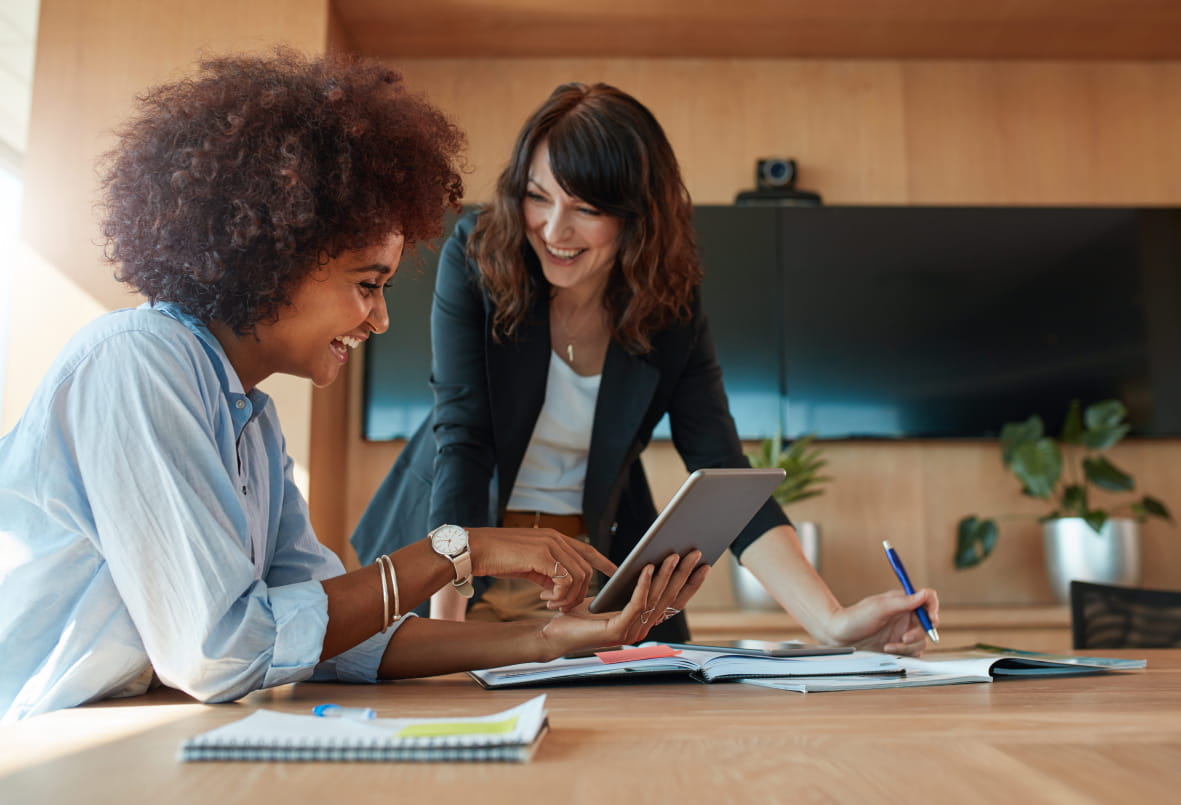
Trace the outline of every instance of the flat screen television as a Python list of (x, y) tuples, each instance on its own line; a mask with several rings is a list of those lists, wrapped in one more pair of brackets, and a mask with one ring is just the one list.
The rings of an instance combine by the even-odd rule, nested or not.
[[(739, 435), (746, 439), (814, 433), (821, 438), (994, 438), (1003, 423), (1038, 414), (1056, 430), (1072, 397), (1087, 403), (1114, 397), (1127, 404), (1134, 436), (1181, 436), (1181, 210), (1154, 208), (977, 207), (742, 207), (702, 205), (695, 208), (694, 226), (705, 269), (704, 299)], [(364, 437), (377, 440), (406, 437), (431, 407), (429, 318), (436, 254), (427, 247), (407, 257), (389, 292), (391, 331), (368, 342), (365, 367)], [(663, 423), (656, 438), (669, 436)]]
[(1115, 397), (1127, 404), (1134, 434), (1160, 436), (1181, 434), (1181, 211), (1155, 209), (1021, 208), (832, 207), (819, 209), (785, 209), (780, 212), (785, 371), (785, 432), (789, 437), (811, 432), (826, 438), (877, 437), (993, 437), (1004, 423), (1038, 414), (1056, 431), (1073, 397), (1087, 403)]

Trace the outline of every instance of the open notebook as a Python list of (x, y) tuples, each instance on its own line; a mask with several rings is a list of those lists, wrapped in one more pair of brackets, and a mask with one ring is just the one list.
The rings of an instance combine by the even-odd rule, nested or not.
[(547, 729), (544, 694), (511, 709), (486, 716), (467, 718), (387, 719), (356, 720), (347, 718), (329, 718), (259, 710), (244, 718), (187, 740), (180, 749), (181, 761), (529, 761)]
[(1146, 660), (1052, 654), (1019, 650), (980, 644), (967, 649), (932, 652), (923, 658), (897, 657), (906, 674), (896, 677), (857, 675), (813, 677), (805, 679), (776, 679), (752, 678), (742, 680), (751, 684), (798, 692), (834, 691), (879, 688), (892, 688), (991, 682), (998, 679), (1077, 676), (1146, 668)]
[[(685, 648), (675, 649), (659, 644), (645, 644), (620, 651), (608, 651), (588, 658), (560, 659), (542, 663), (526, 663), (469, 672), (484, 688), (497, 688), (570, 682), (607, 682), (660, 675), (682, 676), (705, 683), (761, 676), (837, 675), (844, 674), (900, 674), (903, 669), (893, 656), (857, 651), (850, 654), (790, 657), (774, 657), (731, 654)], [(645, 656), (657, 653), (657, 649), (666, 652), (660, 656)]]

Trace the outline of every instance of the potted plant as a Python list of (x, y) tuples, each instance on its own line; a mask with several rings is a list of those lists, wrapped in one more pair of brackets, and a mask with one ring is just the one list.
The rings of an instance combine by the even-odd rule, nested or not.
[[(1164, 503), (1150, 495), (1127, 499), (1110, 508), (1098, 508), (1092, 494), (1095, 488), (1115, 493), (1134, 491), (1134, 479), (1102, 455), (1127, 435), (1126, 408), (1119, 400), (1109, 400), (1082, 407), (1076, 398), (1071, 403), (1059, 438), (1047, 437), (1041, 417), (1033, 415), (1027, 421), (1004, 424), (1000, 437), (1003, 465), (1021, 481), (1023, 494), (1054, 502), (1051, 511), (1035, 518), (1042, 522), (1050, 580), (1060, 600), (1067, 600), (1070, 578), (1113, 583), (1136, 584), (1139, 580), (1139, 546), (1138, 523), (1150, 517), (1172, 519)], [(997, 519), (1020, 519), (1029, 515), (1013, 515), (987, 520), (973, 515), (962, 519), (958, 524), (955, 563), (957, 569), (974, 567), (990, 555), (997, 543)]]
[[(747, 454), (752, 467), (761, 468), (777, 467), (786, 471), (785, 477), (772, 493), (772, 498), (782, 507), (823, 494), (823, 485), (832, 479), (820, 473), (827, 463), (819, 446), (814, 445), (815, 435), (807, 434), (796, 439), (785, 447), (782, 438), (777, 437), (764, 440), (757, 451)], [(781, 607), (749, 570), (735, 560), (731, 562), (731, 579), (735, 599), (741, 609), (775, 610)], [(805, 555), (815, 568), (819, 566), (819, 534), (814, 522), (798, 522), (794, 524)]]

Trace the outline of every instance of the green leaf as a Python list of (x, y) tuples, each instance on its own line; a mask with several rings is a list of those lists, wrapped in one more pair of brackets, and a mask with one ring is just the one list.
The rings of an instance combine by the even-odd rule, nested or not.
[(1063, 492), (1062, 499), (1063, 508), (1070, 512), (1081, 515), (1087, 510), (1087, 496), (1086, 489), (1083, 485), (1077, 484), (1071, 484), (1066, 487)]
[(1131, 476), (1116, 467), (1104, 457), (1089, 457), (1083, 460), (1083, 467), (1087, 480), (1102, 489), (1115, 492), (1128, 491), (1134, 489), (1134, 482)]
[(759, 455), (759, 462), (757, 466), (765, 467), (769, 467), (773, 466), (773, 458), (772, 453), (774, 449), (774, 442), (770, 439), (765, 439), (761, 445)]
[(1107, 514), (1101, 510), (1094, 510), (1084, 513), (1083, 518), (1088, 525), (1097, 533), (1099, 533), (1108, 519)]
[(1080, 401), (1076, 398), (1071, 401), (1066, 418), (1064, 422), (1060, 438), (1063, 443), (1070, 444), (1081, 444), (1083, 431)]
[(975, 566), (989, 556), (996, 546), (997, 536), (997, 526), (994, 520), (980, 520), (975, 515), (960, 520), (957, 529), (957, 546), (954, 560), (956, 569), (965, 569)]
[(1166, 506), (1159, 500), (1150, 496), (1144, 496), (1140, 502), (1147, 514), (1171, 521), (1172, 517)]
[(1130, 427), (1123, 422), (1127, 412), (1122, 402), (1113, 399), (1097, 403), (1087, 407), (1084, 413), (1085, 431), (1082, 438), (1083, 443), (1092, 450), (1105, 450), (1121, 440), (1127, 433)]
[(806, 434), (793, 441), (784, 450), (780, 439), (765, 439), (757, 455), (749, 455), (753, 467), (777, 467), (785, 470), (786, 476), (773, 493), (774, 499), (782, 506), (822, 494), (821, 486), (832, 481), (831, 477), (818, 474), (828, 463), (822, 456), (822, 449), (813, 445), (815, 434)]
[(1028, 494), (1043, 499), (1049, 499), (1061, 475), (1062, 469), (1062, 457), (1060, 448), (1052, 439), (1042, 438), (1034, 442), (1025, 442), (1018, 445), (1013, 451), (1010, 468), (1022, 483)]
[(1082, 439), (1084, 445), (1093, 450), (1105, 450), (1117, 443), (1128, 433), (1130, 426), (1125, 425), (1088, 428), (1084, 433)]
[(1040, 416), (1034, 415), (1024, 422), (1018, 423), (1006, 423), (1002, 428), (1001, 436), (1002, 458), (1005, 467), (1010, 467), (1015, 452), (1021, 445), (1038, 441), (1044, 437), (1044, 426)]
[(1121, 424), (1128, 411), (1123, 403), (1116, 399), (1112, 399), (1092, 404), (1087, 407), (1084, 414), (1084, 419), (1087, 429), (1112, 427)]

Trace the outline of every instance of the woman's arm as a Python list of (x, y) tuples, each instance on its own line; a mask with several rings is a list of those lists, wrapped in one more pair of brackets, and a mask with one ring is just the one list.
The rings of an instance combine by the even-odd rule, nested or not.
[[(769, 499), (731, 546), (777, 601), (818, 641), (909, 654), (918, 653), (926, 646), (926, 636), (912, 611), (924, 602), (933, 619), (937, 619), (937, 598), (932, 590), (923, 590), (910, 597), (897, 590), (868, 597), (850, 607), (843, 607), (803, 555), (793, 527), (778, 506)], [(749, 466), (730, 415), (708, 321), (697, 302), (694, 309), (694, 339), (669, 410), (675, 445), (690, 470), (708, 466)]]
[(434, 395), (433, 430), (436, 448), (429, 520), (431, 527), (450, 522), (468, 527), (489, 525), (489, 486), (495, 467), (494, 439), (486, 366), (486, 318), (484, 296), (476, 271), (468, 263), (465, 252), (467, 240), (474, 218), (463, 218), (441, 249), (431, 315), (432, 360), (431, 384)]
[[(488, 525), (489, 487), (495, 464), (490, 405), (486, 379), (485, 348), (486, 327), (483, 295), (466, 255), (467, 238), (474, 223), (474, 217), (463, 218), (441, 249), (431, 314), (432, 358), (431, 382), (435, 398), (433, 413), (436, 451), (429, 520), (432, 526), (448, 522), (467, 526)], [(463, 621), (468, 601), (446, 585), (431, 600), (431, 618)]]
[[(559, 611), (573, 610), (583, 599), (595, 569), (611, 574), (616, 568), (590, 546), (548, 529), (476, 528), (468, 532), (474, 575), (525, 578), (539, 585), (541, 598), (552, 608)], [(328, 598), (328, 622), (321, 659), (329, 659), (367, 639), (382, 628), (383, 606), (382, 583), (377, 564), (372, 564), (358, 570), (321, 581)], [(389, 555), (396, 572), (400, 613), (408, 612), (441, 588), (450, 589), (455, 570), (449, 560), (435, 552), (425, 538)]]
[(933, 590), (923, 589), (909, 596), (899, 589), (867, 597), (849, 607), (842, 607), (826, 584), (805, 557), (792, 526), (781, 526), (764, 533), (741, 553), (741, 563), (750, 569), (772, 596), (820, 643), (850, 645), (889, 653), (918, 654), (926, 647), (927, 635), (913, 611), (924, 604), (934, 625), (938, 626), (938, 598)]
[(645, 568), (627, 606), (621, 612), (596, 614), (588, 613), (585, 603), (572, 612), (557, 614), (553, 618), (501, 623), (461, 623), (416, 619), (402, 625), (390, 641), (380, 666), (380, 675), (384, 678), (418, 677), (532, 661), (546, 661), (576, 650), (639, 642), (651, 628), (663, 620), (667, 609), (682, 609), (706, 578), (709, 566), (697, 566), (701, 553), (695, 552), (679, 561), (675, 555), (668, 557), (658, 569), (649, 566)]
[[(674, 444), (689, 471), (707, 467), (738, 468), (750, 467), (730, 412), (708, 319), (701, 307), (700, 297), (693, 302), (689, 339), (683, 348), (687, 350), (669, 405), (669, 418)], [(789, 525), (788, 519), (774, 501), (768, 500), (757, 512), (736, 538), (732, 547), (740, 551), (760, 535), (776, 527)]]

